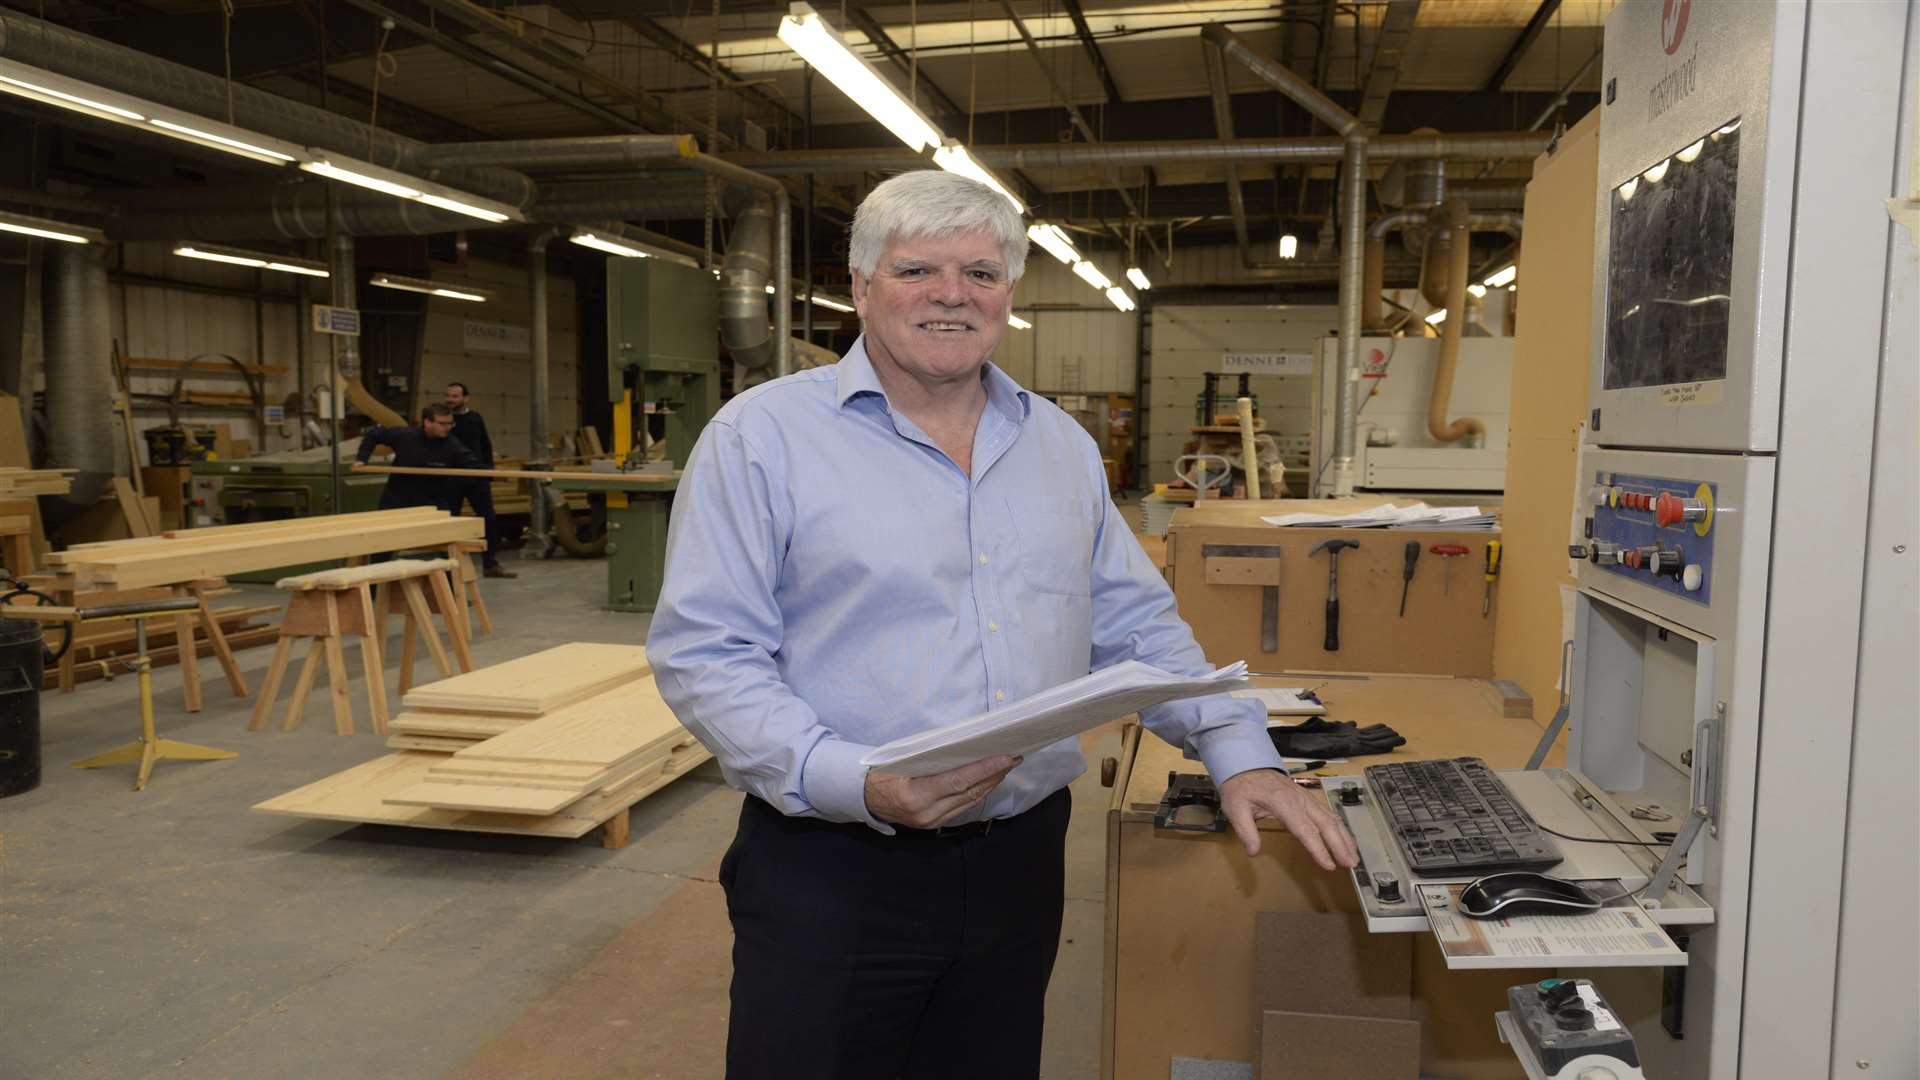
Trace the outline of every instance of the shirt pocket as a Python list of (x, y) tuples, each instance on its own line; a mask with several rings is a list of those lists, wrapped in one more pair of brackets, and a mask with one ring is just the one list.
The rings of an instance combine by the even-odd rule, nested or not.
[(1020, 543), (1019, 560), (1026, 584), (1037, 592), (1082, 598), (1090, 596), (1092, 552), (1095, 532), (1092, 501), (1084, 499), (1039, 496), (1009, 497), (1008, 505)]

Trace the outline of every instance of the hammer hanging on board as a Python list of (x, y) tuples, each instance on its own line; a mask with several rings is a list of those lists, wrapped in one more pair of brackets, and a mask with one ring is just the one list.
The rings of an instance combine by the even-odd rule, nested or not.
[(1326, 651), (1339, 651), (1339, 606), (1337, 590), (1337, 567), (1339, 553), (1344, 549), (1360, 547), (1359, 542), (1343, 539), (1329, 539), (1315, 546), (1310, 552), (1310, 557), (1324, 551), (1328, 551), (1330, 567), (1329, 591), (1325, 609), (1325, 636), (1323, 647)]

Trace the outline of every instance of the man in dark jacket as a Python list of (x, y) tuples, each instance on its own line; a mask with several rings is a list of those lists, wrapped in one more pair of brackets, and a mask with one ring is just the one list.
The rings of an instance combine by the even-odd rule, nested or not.
[[(497, 519), (491, 497), (491, 480), (487, 478), (465, 478), (455, 490), (450, 511), (457, 514), (463, 504), (471, 504), (476, 515), (483, 517), (487, 545), (483, 558), (483, 572), (487, 577), (510, 578), (518, 576), (501, 566), (498, 560), (499, 534)], [(447, 384), (445, 403), (454, 412), (453, 436), (467, 446), (479, 460), (478, 468), (492, 468), (494, 461), (492, 444), (482, 415), (470, 408), (470, 391), (465, 383), (456, 381)]]
[[(394, 450), (392, 465), (411, 468), (478, 468), (481, 461), (452, 434), (454, 423), (453, 411), (442, 403), (425, 407), (418, 427), (372, 427), (363, 432), (354, 467), (355, 471), (369, 463), (374, 448), (386, 445)], [(457, 490), (466, 478), (399, 474), (390, 474), (380, 498), (381, 510), (415, 506), (434, 506), (453, 512)]]

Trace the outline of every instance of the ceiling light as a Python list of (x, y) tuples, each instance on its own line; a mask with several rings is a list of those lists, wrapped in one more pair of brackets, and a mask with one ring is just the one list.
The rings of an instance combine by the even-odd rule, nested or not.
[(303, 170), (329, 179), (336, 180), (405, 199), (419, 199), (423, 193), (415, 189), (375, 176), (336, 166), (324, 160), (302, 163), (299, 167)]
[(1073, 264), (1073, 272), (1097, 290), (1106, 290), (1111, 286), (1111, 282), (1090, 262), (1082, 260)]
[(1517, 277), (1517, 264), (1511, 263), (1482, 280), (1483, 284), (1490, 288), (1502, 287), (1514, 282)]
[(1438, 325), (1446, 320), (1448, 313), (1446, 309), (1439, 309), (1429, 313), (1424, 317), (1424, 321), (1431, 325)]
[(849, 302), (820, 294), (815, 294), (809, 299), (814, 305), (836, 311), (850, 313), (857, 309)]
[(427, 193), (416, 196), (417, 201), (440, 209), (473, 217), (495, 223), (502, 223), (512, 219), (512, 215), (507, 212), (478, 205), (474, 202)]
[(1627, 180), (1618, 188), (1618, 192), (1623, 202), (1632, 200), (1636, 192), (1639, 184), (1639, 176)]
[(1136, 305), (1132, 298), (1120, 286), (1111, 286), (1105, 290), (1106, 297), (1117, 308), (1124, 313), (1134, 310)]
[(1296, 257), (1298, 250), (1298, 237), (1290, 233), (1282, 236), (1279, 241), (1278, 248), (1279, 257), (1283, 259), (1292, 259)]
[(571, 243), (617, 256), (640, 258), (648, 257), (648, 253), (627, 243), (603, 237), (590, 230), (576, 229), (570, 237)]
[(959, 141), (949, 139), (946, 144), (936, 149), (933, 156), (934, 163), (945, 171), (972, 179), (990, 188), (1009, 200), (1018, 212), (1025, 213), (1025, 204), (994, 174), (976, 161)]
[(1137, 289), (1146, 290), (1151, 288), (1150, 281), (1144, 272), (1138, 267), (1129, 267), (1126, 271), (1126, 277)]
[(0, 231), (75, 244), (106, 243), (105, 235), (100, 230), (56, 220), (0, 211)]
[(452, 287), (430, 280), (383, 273), (376, 273), (369, 280), (369, 285), (379, 287), (420, 293), (447, 298), (476, 302), (486, 302), (493, 298), (489, 292), (463, 284), (457, 287)]
[(253, 252), (235, 248), (203, 244), (181, 244), (172, 249), (173, 255), (246, 267), (292, 273), (307, 276), (326, 278), (331, 275), (323, 263), (282, 255)]
[(1737, 131), (1741, 123), (1740, 119), (1735, 120), (1720, 128), (1714, 132), (1714, 137), (1721, 137), (1729, 135)]
[(1467, 285), (1467, 291), (1476, 298), (1483, 298), (1487, 292), (1487, 286), (1477, 283)]
[(1650, 183), (1658, 183), (1664, 178), (1671, 164), (1670, 159), (1663, 159), (1661, 162), (1643, 172), (1642, 177)]
[(1676, 153), (1675, 158), (1683, 163), (1692, 163), (1704, 149), (1705, 141), (1704, 137)]
[(791, 13), (780, 21), (778, 37), (871, 116), (916, 152), (945, 142), (939, 130), (906, 99), (853, 52), (809, 5), (795, 2)]
[(0, 91), (20, 97), (269, 164), (282, 165), (301, 160), (303, 149), (294, 144), (185, 112), (17, 62), (0, 59)]
[(1032, 325), (1029, 321), (1023, 319), (1016, 315), (1010, 313), (1007, 320), (1008, 324), (1014, 328), (1024, 330), (1031, 329)]
[(1071, 241), (1057, 225), (1037, 223), (1027, 229), (1027, 233), (1030, 239), (1063, 263), (1071, 265), (1079, 261), (1079, 256)]
[(312, 160), (302, 161), (298, 168), (313, 174), (496, 224), (524, 220), (517, 208), (466, 193), (378, 166), (313, 149)]

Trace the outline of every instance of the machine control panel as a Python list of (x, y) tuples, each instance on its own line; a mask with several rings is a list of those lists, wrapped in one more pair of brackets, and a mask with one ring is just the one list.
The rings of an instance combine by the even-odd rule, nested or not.
[(1709, 604), (1715, 535), (1713, 527), (1716, 486), (1709, 482), (1598, 471), (1589, 492), (1590, 509), (1585, 522), (1585, 539), (1569, 547), (1570, 556), (1700, 604)]

